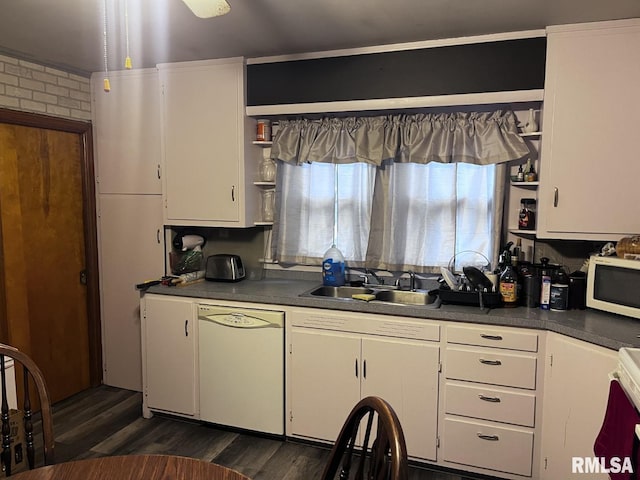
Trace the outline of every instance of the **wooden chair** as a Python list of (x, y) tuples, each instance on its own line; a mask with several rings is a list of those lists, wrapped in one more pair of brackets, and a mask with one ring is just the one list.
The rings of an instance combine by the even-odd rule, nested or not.
[(22, 365), (24, 392), (23, 412), (24, 434), (24, 445), (23, 453), (26, 457), (29, 468), (33, 469), (35, 465), (35, 454), (31, 396), (29, 389), (29, 376), (33, 380), (39, 397), (41, 413), (44, 459), (44, 465), (50, 465), (54, 463), (54, 445), (53, 422), (49, 393), (42, 372), (29, 356), (15, 348), (4, 344), (0, 344), (0, 370), (2, 394), (0, 413), (2, 428), (2, 450), (0, 457), (5, 476), (11, 475), (13, 459), (16, 464), (20, 459), (20, 451), (15, 447), (12, 452), (10, 418), (10, 412), (7, 397), (5, 362), (5, 356), (14, 359), (14, 372), (20, 372), (18, 366)]
[[(353, 409), (349, 415), (332, 449), (329, 461), (323, 473), (322, 480), (334, 480), (337, 474), (339, 479), (370, 480), (408, 480), (408, 463), (406, 446), (404, 436), (398, 417), (390, 405), (384, 400), (378, 397), (367, 397), (360, 401)], [(357, 469), (352, 473), (352, 463), (357, 463)], [(377, 420), (376, 432), (371, 432), (375, 424), (373, 420)]]

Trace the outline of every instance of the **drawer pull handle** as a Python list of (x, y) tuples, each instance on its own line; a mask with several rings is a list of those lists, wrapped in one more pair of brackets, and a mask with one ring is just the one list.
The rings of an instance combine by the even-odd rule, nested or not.
[(500, 341), (504, 339), (503, 338), (501, 335), (499, 335), (481, 334), (480, 336), (485, 339), (492, 340)]
[(500, 403), (501, 401), (502, 400), (498, 397), (486, 396), (482, 394), (479, 394), (478, 396), (481, 400), (494, 403)]
[(496, 435), (488, 435), (480, 433), (477, 433), (477, 436), (481, 439), (491, 441), (499, 441), (499, 437)]
[(480, 363), (487, 365), (491, 365), (496, 366), (502, 365), (502, 362), (499, 360), (493, 360), (479, 359)]

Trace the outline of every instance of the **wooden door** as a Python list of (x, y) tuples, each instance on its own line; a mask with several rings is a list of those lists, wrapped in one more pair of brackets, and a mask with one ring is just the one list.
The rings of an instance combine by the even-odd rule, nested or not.
[[(86, 224), (92, 204), (95, 213), (95, 201), (86, 203), (87, 177), (93, 173), (87, 170), (87, 137), (78, 133), (18, 124), (0, 123), (0, 302), (0, 326), (1, 340), (15, 346), (31, 356), (44, 373), (53, 402), (60, 400), (100, 382), (96, 373), (100, 371), (99, 324), (96, 305), (97, 283), (97, 262), (95, 258), (95, 220), (89, 229)], [(53, 122), (57, 127), (66, 126), (65, 121)], [(26, 123), (39, 124), (31, 116)], [(74, 128), (80, 122), (67, 122)]]

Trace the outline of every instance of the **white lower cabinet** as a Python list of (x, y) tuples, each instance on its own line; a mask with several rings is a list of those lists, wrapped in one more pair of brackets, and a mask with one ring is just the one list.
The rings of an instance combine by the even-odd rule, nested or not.
[[(416, 458), (435, 461), (437, 446), (437, 419), (439, 363), (439, 326), (428, 322), (388, 317), (378, 318), (360, 314), (338, 314), (324, 311), (298, 310), (292, 316), (293, 327), (290, 339), (290, 435), (333, 442), (351, 410), (360, 399), (370, 395), (380, 396), (389, 402), (397, 413), (403, 427), (409, 455)], [(381, 331), (387, 332), (385, 336), (378, 336)]]
[(447, 341), (444, 356), (443, 404), (441, 430), (442, 463), (449, 467), (511, 478), (536, 477), (535, 458), (536, 439), (539, 429), (538, 417), (540, 408), (538, 400), (541, 376), (538, 359), (538, 333), (509, 328), (466, 326), (446, 326)]
[[(606, 409), (610, 382), (608, 374), (617, 368), (617, 352), (612, 350), (554, 333), (547, 335), (544, 403), (542, 433), (543, 434), (540, 475), (543, 480), (552, 480), (577, 477), (582, 475), (572, 474), (572, 457), (594, 457), (593, 446), (602, 425)], [(609, 475), (592, 473), (584, 477), (607, 479)]]
[(150, 418), (152, 409), (188, 417), (197, 418), (199, 413), (198, 396), (198, 357), (197, 353), (198, 335), (194, 300), (187, 297), (176, 297), (161, 295), (147, 294), (143, 297), (141, 306), (142, 316), (143, 382), (144, 386), (143, 397), (143, 417)]

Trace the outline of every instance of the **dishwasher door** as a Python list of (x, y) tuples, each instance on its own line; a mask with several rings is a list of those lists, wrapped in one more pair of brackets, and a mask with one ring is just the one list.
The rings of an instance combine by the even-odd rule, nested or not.
[(211, 305), (199, 305), (198, 315), (199, 321), (200, 415), (200, 420), (260, 432), (284, 435), (284, 312), (253, 309), (244, 309)]

